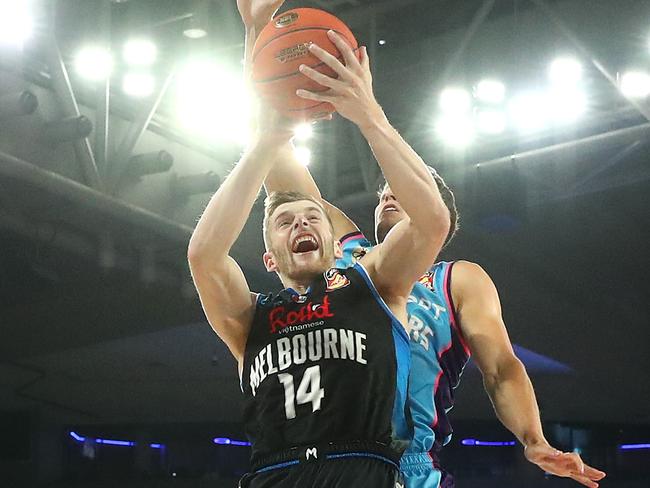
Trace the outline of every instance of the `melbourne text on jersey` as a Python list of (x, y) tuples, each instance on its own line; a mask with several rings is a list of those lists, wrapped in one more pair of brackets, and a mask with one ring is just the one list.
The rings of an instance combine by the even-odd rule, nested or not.
[(258, 387), (269, 376), (288, 369), (293, 365), (297, 365), (324, 360), (346, 360), (355, 361), (361, 364), (368, 364), (365, 355), (366, 347), (366, 334), (346, 329), (325, 328), (310, 331), (306, 333), (299, 333), (289, 337), (282, 337), (269, 344), (257, 354), (251, 367), (249, 380), (252, 394), (255, 395)]

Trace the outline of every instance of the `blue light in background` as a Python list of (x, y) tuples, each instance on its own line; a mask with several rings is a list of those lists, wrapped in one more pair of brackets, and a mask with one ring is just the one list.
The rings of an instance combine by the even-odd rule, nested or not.
[(620, 451), (621, 450), (635, 450), (646, 449), (650, 449), (650, 443), (645, 443), (641, 444), (624, 444), (619, 446)]
[[(97, 444), (112, 445), (119, 446), (132, 447), (136, 445), (136, 443), (132, 441), (105, 439), (96, 438), (95, 441)], [(71, 437), (75, 440), (79, 442), (84, 442), (87, 438), (79, 435), (73, 431), (70, 431), (69, 433)], [(152, 443), (149, 447), (156, 449), (160, 449), (164, 448), (164, 444)]]
[(236, 440), (228, 438), (218, 437), (217, 437), (213, 439), (213, 443), (220, 445), (246, 446), (250, 446), (252, 444), (249, 442)]
[(463, 439), (461, 442), (462, 445), (467, 446), (488, 446), (495, 447), (512, 446), (516, 445), (516, 441), (482, 441), (474, 439)]
[(70, 436), (74, 438), (76, 440), (82, 442), (85, 440), (85, 437), (80, 436), (74, 432), (71, 431), (70, 434)]

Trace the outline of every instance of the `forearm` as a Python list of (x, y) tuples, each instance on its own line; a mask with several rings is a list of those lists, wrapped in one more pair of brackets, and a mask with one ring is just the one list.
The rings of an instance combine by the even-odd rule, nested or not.
[(204, 259), (216, 265), (226, 259), (231, 248), (241, 232), (259, 192), (265, 177), (275, 161), (273, 148), (263, 144), (257, 144), (248, 150), (211, 199), (199, 221), (191, 237), (188, 252), (191, 259)]
[(279, 157), (269, 173), (264, 183), (267, 194), (277, 191), (298, 191), (312, 196), (321, 200), (321, 193), (313, 178), (307, 168), (296, 159), (291, 143), (286, 143), (279, 151)]
[(524, 446), (545, 442), (538, 406), (532, 384), (523, 365), (517, 358), (513, 358), (494, 375), (484, 377), (484, 385), (494, 407), (497, 416), (504, 426), (510, 430)]
[(368, 123), (364, 124), (360, 128), (381, 168), (384, 175), (392, 191), (413, 223), (420, 223), (433, 229), (438, 225), (442, 228), (449, 225), (449, 212), (443, 201), (436, 184), (428, 168), (420, 157), (401, 136), (389, 122), (378, 105), (372, 116), (368, 118)]

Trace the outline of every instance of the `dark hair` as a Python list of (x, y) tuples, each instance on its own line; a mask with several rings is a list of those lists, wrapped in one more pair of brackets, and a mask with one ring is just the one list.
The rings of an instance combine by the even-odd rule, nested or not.
[(295, 191), (279, 191), (277, 192), (273, 192), (267, 196), (264, 202), (263, 237), (266, 246), (269, 250), (270, 239), (269, 238), (269, 220), (270, 218), (278, 207), (286, 203), (306, 200), (315, 203), (322, 211), (333, 230), (333, 225), (328, 213), (319, 199), (307, 194)]
[[(435, 169), (430, 166), (426, 166), (432, 175), (437, 185), (438, 189), (445, 204), (449, 211), (450, 217), (450, 228), (444, 243), (443, 247), (447, 246), (451, 240), (452, 240), (459, 228), (459, 216), (453, 192), (447, 185), (442, 177), (437, 173)], [(384, 182), (380, 187), (379, 196), (387, 184), (385, 180)]]

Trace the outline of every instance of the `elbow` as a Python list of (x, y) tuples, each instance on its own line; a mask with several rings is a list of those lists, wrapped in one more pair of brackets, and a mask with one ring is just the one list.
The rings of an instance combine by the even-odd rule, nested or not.
[(195, 266), (206, 260), (207, 248), (206, 244), (201, 242), (193, 236), (192, 237), (188, 245), (187, 254), (187, 258), (189, 263), (191, 267)]
[(428, 213), (421, 226), (422, 231), (429, 242), (439, 242), (441, 246), (446, 240), (451, 227), (451, 219), (449, 210), (441, 200), (439, 205), (434, 205), (430, 208)]

